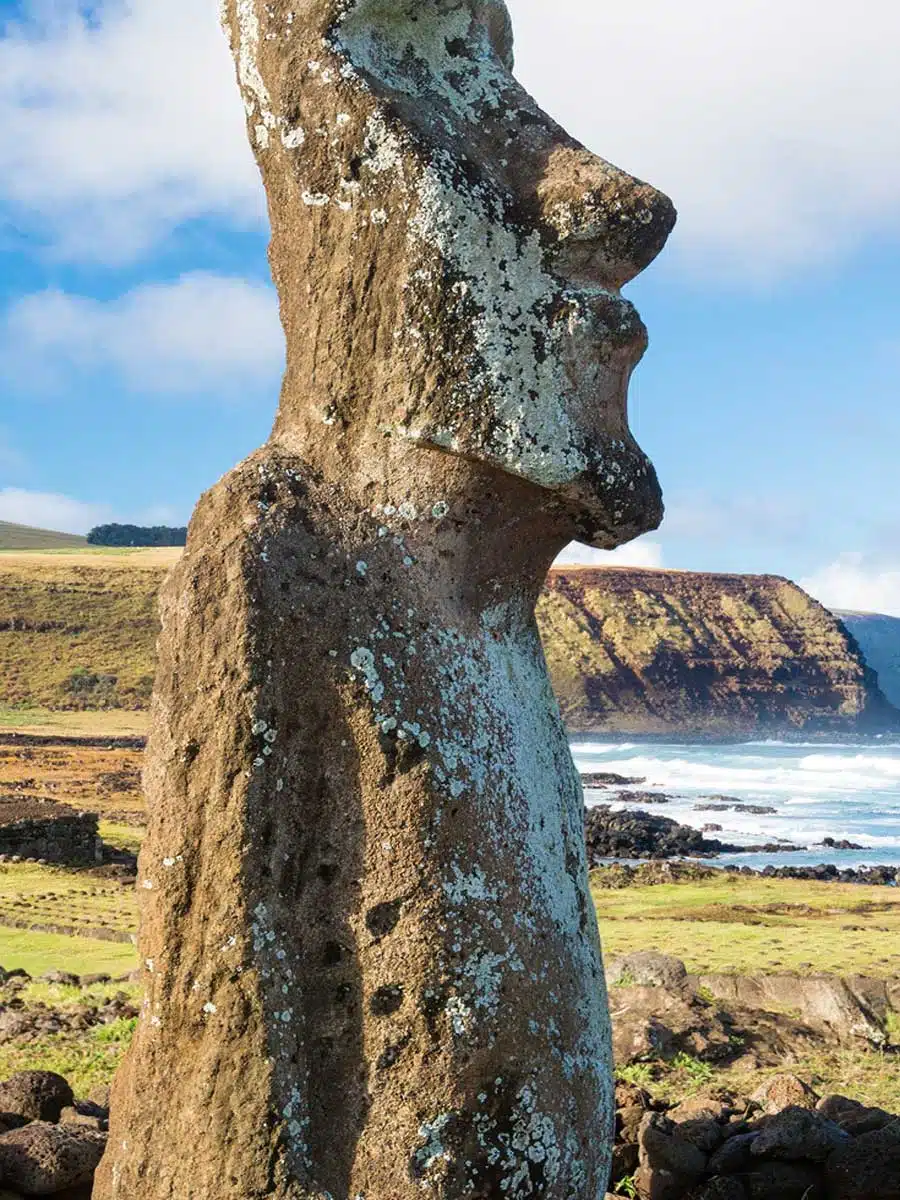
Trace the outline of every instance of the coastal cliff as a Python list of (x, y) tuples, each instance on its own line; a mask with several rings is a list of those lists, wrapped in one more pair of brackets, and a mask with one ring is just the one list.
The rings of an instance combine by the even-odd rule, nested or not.
[(839, 618), (860, 646), (869, 665), (877, 672), (880, 686), (890, 703), (900, 709), (900, 617), (873, 613), (836, 611), (835, 615)]
[(625, 568), (560, 568), (552, 571), (537, 611), (552, 680), (568, 727), (575, 733), (754, 735), (806, 731), (874, 731), (900, 723), (900, 714), (889, 705), (859, 647), (842, 622), (790, 581), (775, 576), (735, 576)]

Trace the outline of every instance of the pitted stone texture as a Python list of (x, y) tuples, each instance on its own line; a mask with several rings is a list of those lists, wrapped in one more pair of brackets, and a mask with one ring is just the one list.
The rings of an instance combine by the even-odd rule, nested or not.
[(833, 1152), (849, 1141), (849, 1136), (837, 1125), (818, 1112), (794, 1106), (760, 1122), (758, 1134), (751, 1147), (751, 1153), (756, 1156), (789, 1161), (800, 1160), (824, 1161)]
[(894, 1200), (900, 1193), (900, 1119), (879, 1130), (863, 1134), (849, 1141), (828, 1158), (826, 1165), (827, 1200)]
[(765, 1114), (776, 1115), (788, 1107), (797, 1107), (811, 1110), (816, 1108), (819, 1098), (816, 1092), (803, 1080), (791, 1073), (782, 1073), (767, 1080), (753, 1093), (751, 1100), (761, 1108)]
[(4, 1183), (28, 1196), (52, 1195), (90, 1182), (106, 1144), (105, 1134), (69, 1125), (57, 1125), (38, 1121), (0, 1136), (0, 1170)]
[(62, 1110), (75, 1102), (72, 1091), (66, 1079), (56, 1073), (45, 1071), (24, 1071), (15, 1074), (0, 1084), (0, 1112), (14, 1114), (33, 1121), (58, 1122)]
[(94, 1200), (403, 1200), (495, 1195), (556, 1200), (603, 1194), (611, 1159), (614, 1117), (606, 992), (586, 869), (582, 797), (538, 641), (533, 608), (549, 563), (573, 536), (611, 547), (657, 524), (661, 510), (657, 479), (627, 429), (626, 384), (646, 342), (642, 323), (617, 290), (659, 251), (674, 217), (666, 198), (585, 151), (545, 116), (512, 78), (510, 24), (503, 4), (481, 0), (309, 0), (303, 5), (227, 0), (222, 9), (271, 213), (271, 260), (287, 338), (287, 373), (272, 438), (200, 501), (183, 558), (164, 590), (160, 661), (145, 782), (152, 817), (138, 872), (147, 1005), (113, 1095), (110, 1148), (98, 1173)]

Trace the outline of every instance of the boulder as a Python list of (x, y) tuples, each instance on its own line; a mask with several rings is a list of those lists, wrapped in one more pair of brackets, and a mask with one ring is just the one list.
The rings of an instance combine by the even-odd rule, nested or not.
[(722, 1141), (723, 1137), (722, 1129), (716, 1120), (709, 1118), (693, 1118), (677, 1123), (677, 1130), (680, 1137), (690, 1142), (707, 1154), (712, 1153)]
[(1, 1009), (0, 1014), (0, 1042), (7, 1042), (15, 1039), (32, 1028), (32, 1018), (25, 1013), (9, 1009)]
[(33, 1121), (57, 1122), (63, 1109), (74, 1104), (74, 1098), (70, 1085), (61, 1075), (46, 1071), (24, 1071), (16, 1074), (0, 1084), (0, 1112), (16, 1114)]
[(767, 1114), (776, 1114), (790, 1107), (812, 1109), (816, 1107), (819, 1097), (812, 1088), (796, 1075), (789, 1073), (782, 1073), (769, 1079), (756, 1090), (751, 1097), (751, 1101), (759, 1106)]
[(679, 1052), (716, 1061), (728, 1057), (733, 1051), (730, 1030), (716, 1011), (693, 998), (686, 998), (658, 987), (616, 987), (610, 990), (610, 1005), (613, 1024), (613, 1046), (615, 1062), (619, 1067), (634, 1062), (657, 1059), (672, 1060)]
[(796, 1106), (791, 1106), (776, 1115), (764, 1118), (759, 1124), (759, 1131), (750, 1148), (752, 1156), (789, 1161), (804, 1160), (816, 1162), (823, 1161), (833, 1152), (849, 1141), (849, 1135), (837, 1125), (819, 1112)]
[(841, 978), (828, 975), (805, 976), (787, 975), (702, 975), (696, 978), (698, 985), (729, 1006), (792, 1013), (823, 1032), (847, 1041), (861, 1040), (880, 1047), (887, 1040), (883, 1025), (862, 999)]
[(742, 848), (717, 841), (705, 839), (702, 833), (666, 817), (637, 810), (615, 810), (607, 805), (597, 805), (586, 810), (585, 829), (589, 858), (592, 864), (611, 858), (641, 858), (662, 859), (676, 857), (712, 857), (724, 851), (738, 851)]
[(607, 981), (610, 986), (617, 986), (622, 983), (632, 986), (667, 988), (671, 990), (681, 990), (687, 982), (687, 973), (684, 963), (675, 957), (653, 951), (638, 951), (609, 961), (606, 971)]
[(731, 1111), (731, 1106), (721, 1099), (701, 1095), (688, 1098), (667, 1111), (667, 1116), (678, 1124), (690, 1120), (707, 1119), (717, 1122), (723, 1122), (728, 1119)]
[(617, 1110), (633, 1106), (646, 1110), (654, 1109), (658, 1107), (653, 1101), (649, 1093), (644, 1089), (636, 1085), (622, 1082), (617, 1082), (615, 1086), (615, 1103)]
[(689, 1200), (747, 1200), (747, 1192), (742, 1180), (731, 1177), (716, 1176), (690, 1193)]
[(630, 1106), (617, 1110), (616, 1119), (617, 1137), (620, 1142), (628, 1144), (637, 1144), (640, 1126), (645, 1114), (646, 1110), (638, 1106)]
[(752, 1169), (754, 1165), (752, 1148), (757, 1136), (757, 1132), (745, 1132), (727, 1138), (712, 1155), (709, 1161), (708, 1168), (712, 1174), (723, 1176), (739, 1174)]
[(583, 787), (587, 789), (599, 789), (614, 786), (625, 787), (646, 784), (646, 777), (627, 777), (611, 772), (593, 772), (591, 773), (582, 773), (581, 777)]
[(825, 1164), (826, 1200), (896, 1200), (900, 1195), (900, 1119), (895, 1121), (879, 1130), (863, 1134), (846, 1142), (829, 1157)]
[(894, 1122), (898, 1118), (880, 1108), (866, 1106), (856, 1101), (837, 1095), (824, 1097), (818, 1104), (816, 1109), (855, 1138), (862, 1134), (877, 1131)]
[(824, 1200), (821, 1171), (806, 1164), (775, 1161), (762, 1161), (750, 1171), (737, 1177), (743, 1183), (748, 1200)]
[(49, 984), (62, 986), (81, 987), (81, 980), (78, 975), (58, 969), (54, 969), (45, 973), (39, 977), (40, 981)]
[(90, 1182), (105, 1149), (106, 1136), (93, 1130), (36, 1121), (26, 1126), (0, 1136), (0, 1176), (6, 1184), (29, 1196), (51, 1195)]
[(63, 1109), (58, 1122), (63, 1125), (75, 1125), (100, 1131), (104, 1130), (107, 1124), (106, 1119), (95, 1114), (82, 1112), (76, 1107), (68, 1107)]
[(685, 1193), (698, 1182), (706, 1170), (707, 1156), (700, 1148), (681, 1136), (677, 1126), (661, 1114), (647, 1113), (643, 1121), (639, 1133), (640, 1166), (636, 1176), (636, 1187), (642, 1200), (681, 1200)]

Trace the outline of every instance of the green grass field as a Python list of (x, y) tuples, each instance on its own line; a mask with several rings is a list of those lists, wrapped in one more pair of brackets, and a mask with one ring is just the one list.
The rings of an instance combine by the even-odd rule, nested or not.
[[(0, 964), (6, 969), (21, 968), (36, 977), (53, 968), (80, 974), (107, 973), (116, 976), (132, 971), (136, 964), (136, 951), (131, 941), (111, 941), (90, 935), (101, 930), (111, 936), (126, 936), (133, 933), (136, 923), (136, 900), (133, 888), (123, 887), (119, 881), (99, 878), (87, 872), (46, 867), (25, 863), (0, 863)], [(56, 932), (70, 928), (74, 934)]]
[(35, 706), (7, 707), (0, 705), (0, 730), (13, 730), (17, 732), (66, 736), (144, 736), (148, 732), (149, 716), (147, 709), (119, 709), (62, 711)]
[(680, 957), (693, 973), (813, 972), (856, 973), (880, 977), (900, 977), (900, 894), (894, 889), (811, 883), (789, 879), (729, 878), (608, 890), (594, 884), (593, 893), (606, 955), (611, 956), (642, 949), (653, 949)]

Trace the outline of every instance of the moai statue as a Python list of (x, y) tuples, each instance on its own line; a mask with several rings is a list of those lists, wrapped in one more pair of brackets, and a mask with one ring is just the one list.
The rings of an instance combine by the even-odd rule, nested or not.
[(609, 1023), (596, 924), (587, 886), (581, 790), (546, 674), (532, 610), (549, 564), (571, 538), (608, 549), (658, 525), (662, 508), (656, 476), (627, 428), (628, 380), (645, 347), (645, 327), (619, 290), (659, 253), (675, 220), (667, 198), (584, 149), (549, 119), (513, 78), (510, 20), (501, 0), (226, 0), (222, 10), (272, 218), (271, 262), (287, 341), (287, 374), (271, 439), (200, 500), (183, 559), (164, 589), (159, 671), (146, 778), (151, 823), (138, 874), (146, 1002), (134, 1043), (114, 1087), (110, 1143), (94, 1192), (95, 1200), (399, 1200), (416, 1197), (592, 1200), (604, 1194), (611, 1154), (613, 1110)]

